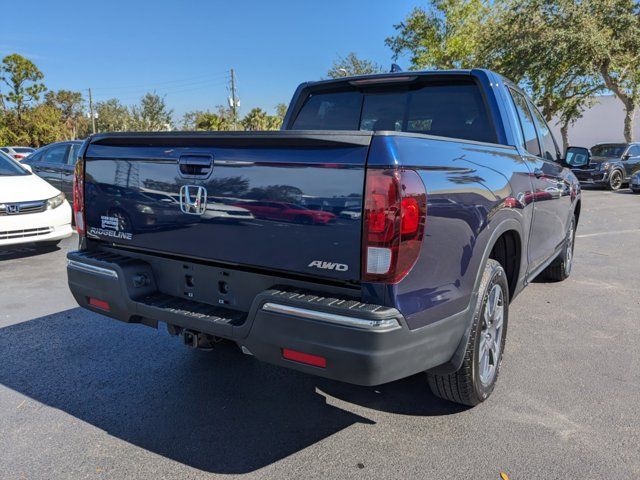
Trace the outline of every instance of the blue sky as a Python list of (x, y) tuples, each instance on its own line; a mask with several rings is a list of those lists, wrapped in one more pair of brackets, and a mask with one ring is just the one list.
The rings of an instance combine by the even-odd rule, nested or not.
[(226, 102), (228, 70), (232, 67), (236, 69), (242, 113), (257, 105), (272, 112), (277, 103), (289, 101), (296, 86), (303, 81), (323, 77), (336, 57), (353, 51), (386, 67), (392, 62), (391, 53), (384, 43), (385, 38), (394, 33), (393, 26), (404, 18), (419, 1), (392, 0), (266, 1), (251, 0), (182, 2), (161, 0), (145, 2), (128, 1), (83, 2), (75, 1), (54, 2), (39, 1), (12, 2), (11, 21), (5, 24), (0, 35), (0, 55), (16, 52), (33, 60), (45, 75), (47, 88), (81, 90), (92, 87), (96, 100), (116, 97), (128, 104), (136, 102), (145, 91), (154, 91), (165, 96), (177, 119), (187, 110), (212, 108)]

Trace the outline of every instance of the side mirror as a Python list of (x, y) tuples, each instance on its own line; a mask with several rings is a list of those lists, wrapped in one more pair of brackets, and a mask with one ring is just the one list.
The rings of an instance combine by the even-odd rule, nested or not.
[(588, 148), (580, 147), (574, 147), (572, 146), (567, 148), (564, 160), (564, 163), (571, 168), (578, 168), (586, 166), (590, 163), (591, 157), (591, 153)]

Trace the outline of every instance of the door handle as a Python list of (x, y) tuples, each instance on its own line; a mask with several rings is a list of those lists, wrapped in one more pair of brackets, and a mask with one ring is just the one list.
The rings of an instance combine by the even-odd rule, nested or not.
[(178, 162), (180, 173), (186, 177), (199, 177), (208, 176), (212, 169), (213, 165), (213, 155), (198, 155), (190, 154), (180, 156)]

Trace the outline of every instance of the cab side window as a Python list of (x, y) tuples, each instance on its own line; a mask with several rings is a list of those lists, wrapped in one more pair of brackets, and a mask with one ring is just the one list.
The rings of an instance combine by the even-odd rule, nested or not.
[(557, 148), (552, 134), (545, 120), (535, 106), (528, 102), (530, 109), (533, 114), (535, 124), (543, 151), (542, 152), (542, 157), (547, 160), (556, 161), (559, 157)]
[(532, 155), (540, 156), (541, 154), (540, 148), (533, 119), (524, 96), (515, 90), (509, 89), (517, 112), (524, 140), (524, 144), (523, 147)]

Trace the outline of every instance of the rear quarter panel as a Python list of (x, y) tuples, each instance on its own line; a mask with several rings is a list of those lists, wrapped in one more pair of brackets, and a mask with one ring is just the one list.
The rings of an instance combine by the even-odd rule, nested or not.
[(520, 235), (522, 246), (520, 281), (526, 270), (526, 246), (534, 205), (523, 193), (531, 191), (530, 170), (515, 148), (499, 145), (466, 142), (422, 135), (418, 136), (389, 133), (374, 136), (368, 163), (369, 168), (397, 166), (417, 170), (427, 190), (427, 218), (421, 254), (415, 266), (401, 282), (395, 285), (367, 284), (363, 289), (365, 293), (397, 308), (404, 314), (410, 328), (419, 328), (465, 310), (469, 305), (485, 252), (496, 229), (507, 221)]

